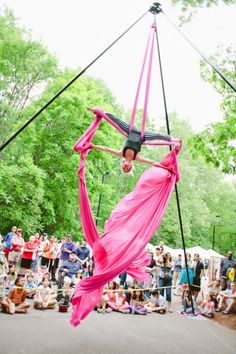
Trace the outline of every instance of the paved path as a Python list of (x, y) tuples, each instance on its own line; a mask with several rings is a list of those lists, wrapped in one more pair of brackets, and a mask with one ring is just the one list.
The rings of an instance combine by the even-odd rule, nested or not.
[(43, 354), (47, 353), (58, 354), (76, 354), (80, 353), (87, 354), (116, 354), (120, 353), (139, 354), (153, 353), (170, 354), (180, 353), (185, 354), (227, 354), (236, 353), (236, 332), (207, 319), (191, 319), (182, 315), (176, 311), (172, 314), (161, 315), (157, 314), (150, 314), (146, 316), (131, 315), (115, 313), (105, 314), (99, 314), (94, 311), (75, 329), (69, 323), (70, 313), (59, 313), (55, 310), (41, 311), (31, 309), (28, 314), (18, 314), (13, 316), (0, 313), (0, 354)]

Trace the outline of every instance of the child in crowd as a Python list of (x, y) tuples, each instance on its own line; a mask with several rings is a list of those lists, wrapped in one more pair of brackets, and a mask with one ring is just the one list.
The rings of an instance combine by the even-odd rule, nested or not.
[(28, 274), (26, 277), (25, 288), (27, 292), (27, 298), (33, 299), (36, 293), (36, 287), (37, 287), (32, 274)]
[(165, 298), (161, 295), (159, 293), (157, 289), (156, 289), (151, 292), (151, 297), (150, 301), (147, 302), (145, 306), (147, 310), (147, 312), (156, 312), (162, 314), (164, 314), (166, 311), (166, 303)]
[(188, 289), (184, 289), (182, 295), (182, 299), (183, 311), (182, 309), (181, 313), (191, 314), (193, 313), (192, 308), (192, 302), (193, 304), (194, 309), (195, 307), (195, 301), (194, 296), (192, 296), (192, 300), (191, 302), (191, 298), (190, 291)]
[(124, 313), (129, 313), (129, 305), (127, 301), (126, 302), (126, 297), (124, 293), (124, 288), (123, 286), (119, 286), (118, 291), (113, 294), (112, 300), (110, 299), (107, 303), (112, 309), (112, 310)]
[(9, 265), (9, 267), (7, 277), (6, 284), (7, 288), (12, 289), (14, 286), (17, 276), (16, 269), (15, 270), (15, 265), (11, 264), (13, 265)]
[(136, 289), (138, 290), (134, 290), (133, 293), (130, 303), (130, 310), (132, 314), (145, 315), (147, 315), (147, 308), (144, 307), (144, 295), (142, 290)]
[(103, 294), (100, 302), (98, 303), (97, 308), (97, 312), (99, 313), (103, 313), (103, 314), (107, 312), (108, 312), (108, 313), (112, 311), (112, 310), (109, 306), (108, 308), (107, 302), (108, 302), (110, 298), (108, 294), (108, 287), (105, 287), (103, 291)]
[(39, 285), (42, 281), (43, 278), (45, 274), (46, 273), (48, 272), (47, 267), (46, 265), (40, 265), (38, 268), (37, 274), (36, 277), (37, 281), (37, 285)]
[(214, 316), (215, 303), (214, 299), (214, 295), (212, 293), (208, 293), (208, 294), (205, 301), (203, 301), (199, 308), (201, 315), (211, 318)]
[(45, 310), (46, 309), (51, 309), (55, 307), (57, 301), (56, 300), (56, 296), (54, 292), (49, 286), (49, 280), (48, 278), (44, 278), (42, 282), (42, 285), (39, 285), (37, 290), (36, 293), (36, 298), (34, 303), (34, 307), (37, 309)]
[(2, 311), (10, 314), (19, 313), (27, 313), (27, 309), (30, 307), (30, 303), (29, 303), (25, 301), (27, 294), (26, 290), (24, 288), (24, 278), (20, 277), (16, 277), (18, 278), (15, 281), (15, 285), (13, 289), (11, 289), (7, 297), (1, 302), (2, 310)]

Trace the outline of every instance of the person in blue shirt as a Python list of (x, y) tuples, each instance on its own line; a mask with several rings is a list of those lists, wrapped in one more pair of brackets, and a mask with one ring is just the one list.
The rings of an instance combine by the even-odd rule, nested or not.
[(82, 246), (77, 248), (76, 251), (76, 255), (77, 253), (78, 260), (81, 264), (82, 265), (85, 272), (84, 275), (85, 277), (88, 276), (88, 263), (90, 256), (90, 251), (87, 246), (87, 242), (85, 240), (82, 242)]
[(13, 226), (11, 231), (6, 234), (5, 239), (5, 250), (4, 248), (5, 257), (8, 258), (8, 255), (11, 249), (11, 242), (12, 238), (16, 235), (17, 227), (15, 226)]
[(79, 278), (78, 275), (83, 273), (83, 267), (80, 262), (79, 262), (75, 251), (71, 251), (69, 255), (69, 259), (60, 267), (59, 271), (64, 278), (63, 280), (64, 284), (63, 286), (64, 288), (62, 296), (64, 298), (64, 302), (63, 305), (68, 305), (69, 303), (70, 289), (71, 284), (75, 284), (79, 282)]

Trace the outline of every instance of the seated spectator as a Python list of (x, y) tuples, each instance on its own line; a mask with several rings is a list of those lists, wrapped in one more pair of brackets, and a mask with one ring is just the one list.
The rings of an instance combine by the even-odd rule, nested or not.
[(182, 301), (183, 311), (182, 309), (181, 313), (191, 314), (193, 313), (192, 308), (192, 303), (193, 301), (193, 307), (195, 307), (195, 299), (193, 295), (192, 298), (192, 302), (191, 303), (190, 291), (188, 289), (184, 289), (182, 295)]
[(112, 311), (113, 310), (109, 307), (108, 307), (107, 303), (109, 300), (108, 291), (108, 287), (105, 287), (103, 290), (103, 294), (101, 300), (98, 304), (97, 307), (97, 312), (99, 313), (103, 313), (103, 314), (107, 312), (108, 312), (108, 313)]
[(49, 286), (49, 280), (46, 278), (44, 278), (42, 282), (42, 285), (39, 285), (37, 290), (36, 293), (36, 298), (34, 303), (34, 307), (37, 309), (43, 310), (48, 309), (53, 309), (55, 306), (57, 301), (56, 300), (56, 296), (54, 292)]
[(59, 282), (59, 288), (63, 286), (63, 283), (65, 289), (63, 292), (63, 297), (65, 298), (65, 302), (62, 304), (66, 305), (70, 303), (69, 302), (70, 288), (71, 284), (75, 284), (79, 282), (78, 275), (83, 273), (83, 267), (79, 261), (77, 260), (77, 256), (75, 251), (72, 251), (69, 255), (69, 260), (65, 261), (64, 265), (60, 266), (59, 272), (61, 273), (61, 277), (62, 277)]
[(15, 288), (11, 289), (7, 297), (1, 302), (2, 310), (2, 311), (10, 314), (19, 313), (27, 313), (27, 309), (30, 307), (30, 303), (29, 303), (25, 301), (27, 294), (26, 290), (24, 288), (24, 278), (20, 277), (16, 277), (18, 278), (15, 281)]
[(148, 312), (156, 312), (162, 314), (164, 314), (166, 311), (166, 303), (165, 298), (161, 295), (159, 293), (157, 289), (156, 289), (151, 292), (151, 299), (146, 303), (145, 307), (146, 307)]
[(231, 283), (231, 289), (227, 289), (224, 291), (220, 291), (219, 294), (220, 298), (218, 307), (216, 310), (216, 312), (220, 312), (221, 311), (225, 314), (227, 314), (231, 312), (236, 312), (236, 283)]
[(41, 283), (44, 276), (48, 271), (47, 272), (47, 267), (46, 265), (42, 265), (38, 267), (38, 270), (36, 274), (36, 282), (38, 286)]
[(6, 284), (7, 288), (11, 289), (15, 285), (15, 281), (17, 277), (16, 268), (15, 270), (15, 265), (11, 264), (13, 265), (9, 265), (9, 267), (7, 277)]
[(123, 286), (119, 286), (118, 291), (114, 293), (113, 298), (113, 300), (109, 300), (107, 303), (112, 310), (119, 312), (125, 313), (129, 313), (130, 312), (128, 303), (126, 300), (126, 296), (124, 292), (124, 288)]
[(8, 262), (3, 251), (3, 244), (0, 243), (0, 277), (5, 278), (7, 275), (9, 267), (8, 266)]
[(35, 282), (34, 281), (33, 276), (32, 274), (28, 274), (26, 277), (25, 286), (25, 288), (27, 292), (27, 298), (33, 299), (36, 293), (36, 287), (37, 287)]
[(130, 303), (130, 310), (132, 314), (145, 315), (147, 315), (147, 308), (144, 307), (144, 295), (142, 290), (136, 289), (138, 290), (134, 290), (133, 293)]
[(214, 299), (214, 295), (210, 293), (208, 293), (206, 300), (202, 302), (199, 308), (201, 315), (211, 318), (214, 316), (215, 303)]

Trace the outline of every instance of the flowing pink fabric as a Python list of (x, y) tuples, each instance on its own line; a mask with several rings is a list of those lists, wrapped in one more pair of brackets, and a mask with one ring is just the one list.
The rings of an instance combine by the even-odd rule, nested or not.
[(179, 150), (175, 149), (168, 153), (161, 163), (172, 167), (173, 174), (161, 168), (153, 167), (145, 171), (138, 181), (134, 190), (123, 198), (117, 205), (106, 222), (104, 234), (100, 237), (96, 228), (90, 206), (85, 181), (85, 158), (87, 154), (91, 149), (90, 142), (101, 120), (101, 115), (98, 115), (88, 129), (75, 145), (74, 150), (81, 150), (81, 155), (80, 166), (78, 171), (79, 177), (80, 205), (81, 221), (85, 236), (92, 248), (95, 262), (94, 276), (81, 280), (76, 289), (72, 299), (73, 311), (71, 319), (71, 325), (76, 326), (90, 313), (100, 300), (102, 295), (103, 286), (112, 280), (122, 272), (125, 271), (135, 278), (141, 280), (147, 280), (148, 274), (144, 272), (145, 265), (147, 265), (150, 260), (144, 252), (145, 247), (159, 226), (175, 184), (179, 178), (177, 155)]

